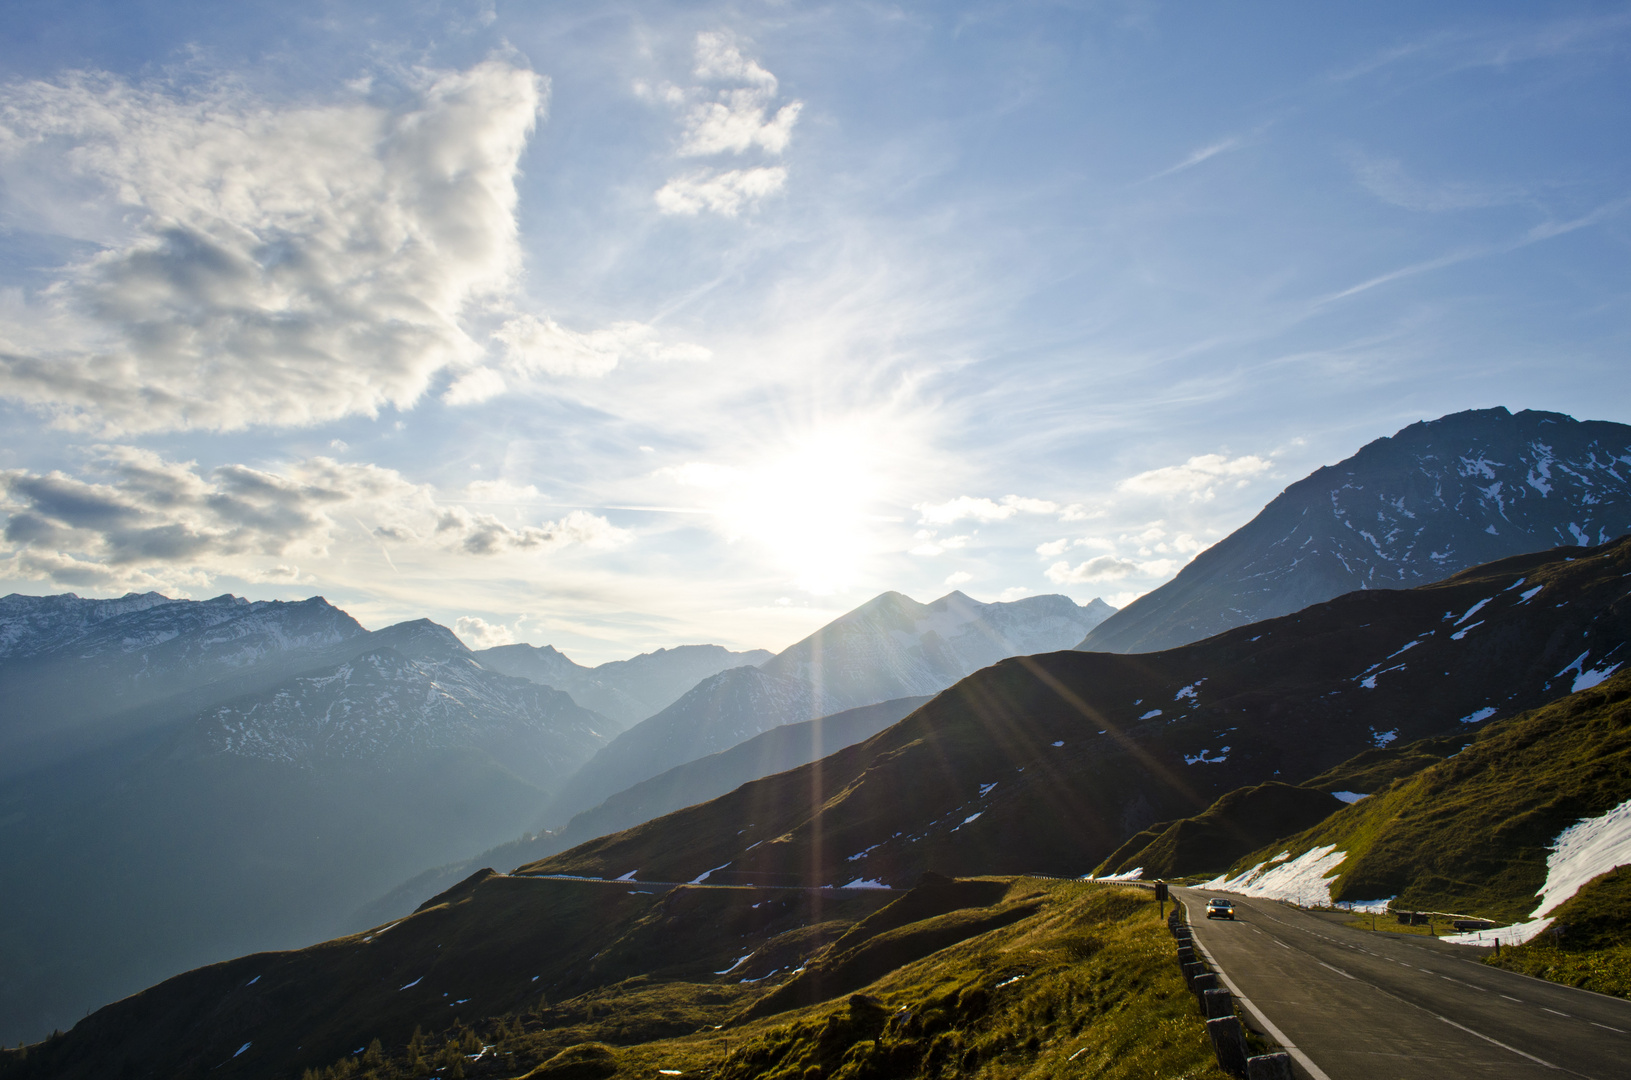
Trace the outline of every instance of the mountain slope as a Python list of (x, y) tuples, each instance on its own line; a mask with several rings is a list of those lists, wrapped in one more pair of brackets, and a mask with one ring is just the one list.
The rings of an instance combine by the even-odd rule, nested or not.
[(1289, 865), (1313, 851), (1323, 864), (1321, 883), (1333, 899), (1352, 901), (1393, 899), (1400, 909), (1448, 911), (1513, 923), (1531, 912), (1547, 879), (1548, 850), (1560, 833), (1583, 819), (1600, 817), (1631, 799), (1631, 673), (1621, 672), (1549, 704), (1486, 727), (1462, 750), (1403, 779), (1392, 781), (1305, 831), (1277, 840), (1236, 863), (1238, 888), (1252, 885), (1251, 869)]
[(943, 873), (1030, 871), (1083, 874), (1150, 823), (1197, 814), (1227, 791), (1274, 779), (1297, 784), (1371, 747), (1462, 731), (1546, 702), (1622, 663), (1631, 631), (1631, 539), (1595, 549), (1567, 549), (1504, 560), (1418, 590), (1361, 592), (1179, 649), (1144, 655), (1067, 652), (1006, 660), (967, 678), (882, 734), (804, 768), (755, 782), (723, 797), (541, 861), (523, 871), (684, 881), (718, 868), (744, 879), (839, 885), (859, 878), (899, 883), (928, 868)]
[(361, 909), (350, 921), (355, 927), (380, 924), (412, 910), (424, 899), (485, 866), (513, 867), (533, 862), (596, 837), (625, 829), (672, 811), (722, 795), (747, 782), (811, 762), (873, 735), (901, 719), (929, 699), (920, 697), (900, 699), (846, 711), (831, 716), (777, 727), (720, 752), (676, 767), (611, 796), (604, 803), (574, 816), (561, 832), (525, 836), (488, 850), (476, 857), (425, 871)]
[(478, 651), (475, 658), (487, 669), (537, 682), (570, 693), (575, 701), (615, 722), (621, 730), (660, 711), (704, 679), (730, 668), (761, 663), (773, 654), (761, 649), (735, 653), (716, 645), (692, 645), (654, 651), (621, 661), (612, 661), (590, 669), (577, 664), (552, 647), (512, 644)]
[(1228, 629), (1288, 613), (1357, 589), (1406, 588), (1434, 582), (1473, 565), (1564, 544), (1601, 544), (1631, 531), (1631, 426), (1599, 421), (1579, 422), (1564, 414), (1496, 409), (1460, 413), (1412, 425), (1292, 485), (1247, 524), (1196, 557), (1171, 582), (1143, 596), (1099, 625), (1076, 647), (1085, 651), (1152, 652), (1199, 640)]
[(640, 889), (612, 883), (513, 878), (485, 870), (396, 924), (296, 951), (254, 955), (192, 971), (97, 1011), (66, 1033), (25, 1049), (0, 1049), (2, 1080), (98, 1078), (276, 1080), (304, 1075), (380, 1077), (467, 1076), (578, 1080), (684, 1075), (734, 1080), (826, 1076), (873, 1080), (895, 1077), (1057, 1075), (1060, 1060), (1089, 1053), (1093, 1076), (1116, 1080), (1161, 1076), (1222, 1080), (1203, 1023), (1171, 957), (1171, 939), (1148, 890), (1036, 879), (959, 881), (926, 879), (910, 892), (707, 888)]
[(733, 668), (706, 679), (665, 709), (619, 735), (570, 779), (552, 802), (542, 824), (554, 828), (621, 791), (673, 767), (728, 748), (772, 728), (895, 698), (932, 694), (978, 668), (1017, 653), (1066, 648), (1112, 610), (1099, 599), (1081, 607), (1063, 596), (1039, 596), (1008, 603), (982, 604), (955, 591), (925, 606), (897, 593), (884, 593), (841, 617), (757, 667)]

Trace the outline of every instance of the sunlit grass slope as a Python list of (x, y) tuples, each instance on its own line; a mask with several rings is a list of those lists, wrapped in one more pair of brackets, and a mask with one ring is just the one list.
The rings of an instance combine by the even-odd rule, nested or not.
[(1631, 672), (1623, 672), (1599, 685), (1485, 728), (1464, 750), (1387, 786), (1298, 835), (1275, 841), (1236, 863), (1239, 870), (1288, 850), (1293, 857), (1315, 846), (1332, 845), (1349, 854), (1333, 879), (1332, 899), (1353, 901), (1397, 897), (1395, 907), (1469, 914), (1508, 924), (1531, 913), (1546, 875), (1547, 847), (1560, 832), (1582, 819), (1601, 815), (1631, 796)]
[(909, 893), (685, 887), (645, 892), (626, 884), (487, 877), (466, 883), (395, 927), (294, 952), (253, 956), (184, 975), (95, 1014), (66, 1035), (0, 1059), (5, 1080), (38, 1077), (535, 1077), (652, 1077), (662, 1070), (721, 1078), (1089, 1077), (1189, 1077), (1221, 1080), (1197, 1009), (1178, 972), (1172, 941), (1147, 890), (1044, 879), (927, 880)]

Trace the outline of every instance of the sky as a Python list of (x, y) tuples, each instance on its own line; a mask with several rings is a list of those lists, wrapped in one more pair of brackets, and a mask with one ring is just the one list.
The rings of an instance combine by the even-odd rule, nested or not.
[(927, 601), (958, 588), (983, 602), (1054, 593), (1121, 606), (1160, 584), (1299, 478), (1415, 421), (1492, 405), (1631, 423), (1631, 4), (1531, 3), (1351, 4), (607, 2), (204, 3), (13, 1), (0, 58), (0, 592), (328, 598), (370, 627), (429, 616), (476, 646), (549, 643), (589, 665), (688, 642), (778, 650), (885, 589)]

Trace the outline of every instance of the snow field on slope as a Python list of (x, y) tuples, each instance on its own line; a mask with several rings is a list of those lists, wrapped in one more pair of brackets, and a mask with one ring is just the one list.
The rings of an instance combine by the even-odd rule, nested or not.
[(1311, 849), (1294, 859), (1276, 864), (1274, 860), (1256, 865), (1233, 878), (1228, 878), (1226, 874), (1201, 884), (1200, 888), (1238, 893), (1242, 895), (1287, 901), (1305, 907), (1332, 906), (1329, 875), (1347, 858), (1346, 852), (1336, 850), (1335, 844)]
[(1620, 866), (1631, 864), (1631, 798), (1599, 817), (1583, 819), (1560, 833), (1553, 843), (1547, 862), (1547, 879), (1540, 892), (1542, 900), (1527, 920), (1510, 926), (1443, 938), (1453, 943), (1478, 944), (1497, 937), (1504, 944), (1523, 944), (1546, 930), (1554, 920), (1548, 914), (1570, 899), (1589, 881)]

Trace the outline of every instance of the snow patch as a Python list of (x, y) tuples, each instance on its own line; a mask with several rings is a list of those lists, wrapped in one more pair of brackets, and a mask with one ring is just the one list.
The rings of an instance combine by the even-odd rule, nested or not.
[(1484, 620), (1480, 620), (1465, 627), (1459, 631), (1451, 635), (1451, 640), (1458, 641), (1462, 640), (1473, 629), (1484, 624)]
[(1132, 881), (1140, 879), (1144, 869), (1140, 867), (1118, 874), (1110, 875), (1089, 879), (1099, 881)]
[(1466, 724), (1479, 723), (1493, 716), (1497, 711), (1496, 707), (1486, 706), (1460, 719), (1457, 723)]
[(687, 883), (693, 885), (699, 885), (704, 883), (712, 874), (729, 866), (732, 862), (728, 862), (704, 872), (696, 878)]
[(856, 878), (848, 884), (838, 887), (848, 889), (887, 889), (890, 888), (879, 880), (871, 879)]
[(1051, 745), (1055, 748), (1062, 748), (1065, 744), (1062, 740), (1060, 741), (1054, 741)]
[(1394, 729), (1386, 732), (1377, 732), (1372, 728), (1373, 738), (1373, 745), (1379, 748), (1385, 747), (1390, 743), (1396, 740), (1398, 733), (1398, 729)]
[(1352, 804), (1371, 796), (1367, 793), (1358, 793), (1350, 791), (1333, 791), (1332, 795), (1345, 803)]
[(1336, 850), (1335, 844), (1311, 849), (1291, 861), (1265, 869), (1268, 864), (1261, 863), (1233, 878), (1222, 875), (1198, 887), (1286, 901), (1305, 907), (1331, 905), (1329, 874), (1333, 873), (1347, 857), (1345, 852)]
[(420, 977), (403, 986), (399, 987), (399, 992), (417, 985), (422, 982), (423, 976)]
[(1520, 596), (1518, 603), (1526, 603), (1543, 590), (1545, 586), (1541, 585), (1524, 591)]
[(717, 975), (725, 975), (735, 970), (752, 957), (757, 950), (754, 950), (742, 956), (726, 969), (721, 971), (713, 972)]
[(1196, 755), (1184, 755), (1185, 765), (1192, 765), (1200, 763), (1213, 764), (1224, 763), (1227, 759), (1226, 755), (1231, 750), (1231, 746), (1224, 746), (1217, 752), (1219, 756), (1211, 757), (1212, 751), (1208, 749), (1203, 749)]
[(1334, 906), (1340, 909), (1357, 913), (1374, 914), (1380, 915), (1389, 913), (1389, 906), (1396, 896), (1381, 899), (1365, 901), (1337, 901)]
[(1140, 720), (1147, 720), (1162, 716), (1162, 710), (1158, 709), (1152, 709), (1139, 717)]
[(238, 1057), (250, 1048), (253, 1042), (246, 1042), (233, 1054), (233, 1058)]
[(1571, 692), (1577, 692), (1597, 686), (1613, 674), (1621, 667), (1623, 663), (1616, 663), (1608, 667), (1584, 671), (1575, 678), (1571, 687)]
[(1506, 944), (1521, 944), (1544, 932), (1554, 920), (1547, 915), (1573, 896), (1590, 880), (1622, 865), (1631, 864), (1631, 800), (1626, 800), (1600, 817), (1583, 819), (1561, 832), (1553, 842), (1547, 862), (1547, 879), (1540, 892), (1542, 899), (1528, 920), (1506, 927), (1447, 937), (1442, 940), (1463, 944), (1478, 944), (1480, 934), (1496, 938)]
[(632, 870), (613, 880), (620, 882), (626, 882), (633, 881), (639, 869)]
[(991, 790), (998, 786), (997, 782), (993, 782), (980, 785), (979, 796), (982, 798), (988, 795)]
[(1453, 625), (1459, 625), (1466, 621), (1491, 602), (1492, 598), (1487, 598), (1477, 602), (1460, 617)]

